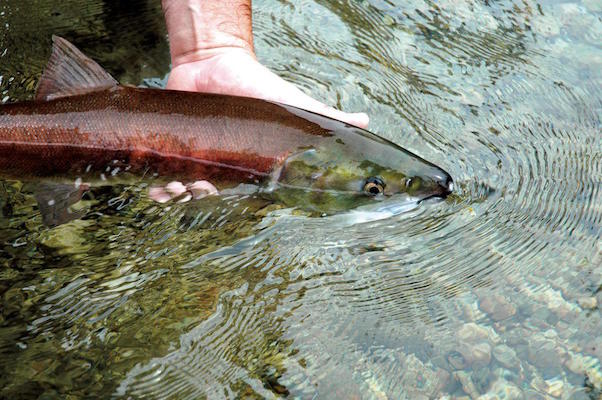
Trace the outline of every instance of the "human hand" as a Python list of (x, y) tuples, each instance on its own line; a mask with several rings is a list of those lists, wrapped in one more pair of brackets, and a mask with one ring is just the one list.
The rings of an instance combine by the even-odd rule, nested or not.
[(290, 105), (320, 114), (363, 128), (367, 127), (369, 120), (368, 115), (364, 113), (346, 113), (328, 106), (316, 100), (304, 93), (294, 85), (286, 81), (261, 64), (249, 50), (238, 47), (226, 47), (208, 50), (200, 56), (198, 52), (196, 58), (175, 66), (172, 70), (167, 85), (168, 89), (204, 92), (234, 95), (258, 98)]

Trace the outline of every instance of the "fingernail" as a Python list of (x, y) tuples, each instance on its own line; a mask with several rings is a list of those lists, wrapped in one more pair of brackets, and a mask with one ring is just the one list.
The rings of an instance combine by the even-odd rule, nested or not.
[(349, 123), (356, 126), (361, 128), (365, 128), (368, 126), (369, 122), (369, 116), (365, 113), (352, 113), (354, 114), (350, 114)]

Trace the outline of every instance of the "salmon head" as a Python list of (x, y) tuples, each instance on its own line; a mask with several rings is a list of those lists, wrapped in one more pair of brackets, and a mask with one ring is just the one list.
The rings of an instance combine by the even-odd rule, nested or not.
[(342, 128), (330, 130), (331, 135), (288, 157), (274, 176), (274, 180), (280, 200), (307, 210), (328, 213), (351, 209), (357, 206), (390, 198), (405, 202), (418, 202), (433, 197), (444, 198), (453, 191), (453, 181), (450, 175), (439, 167), (400, 147), (365, 130), (346, 125)]

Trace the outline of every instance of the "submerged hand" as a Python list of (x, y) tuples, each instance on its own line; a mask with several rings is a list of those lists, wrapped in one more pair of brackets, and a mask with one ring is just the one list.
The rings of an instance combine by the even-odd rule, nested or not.
[(205, 92), (234, 95), (258, 98), (287, 104), (314, 112), (363, 128), (368, 125), (369, 119), (366, 113), (346, 113), (328, 106), (307, 95), (294, 85), (286, 81), (261, 64), (250, 51), (236, 47), (224, 47), (226, 48), (208, 50), (208, 54), (204, 55), (201, 59), (189, 61), (175, 66), (170, 74), (167, 89)]

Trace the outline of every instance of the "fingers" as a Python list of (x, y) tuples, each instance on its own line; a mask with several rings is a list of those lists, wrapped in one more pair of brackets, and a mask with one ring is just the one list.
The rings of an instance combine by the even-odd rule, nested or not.
[(346, 123), (352, 125), (365, 129), (369, 123), (369, 116), (365, 113), (347, 113), (325, 105), (320, 103), (321, 107), (317, 108), (314, 110), (307, 110), (312, 111)]
[(152, 187), (150, 188), (149, 189), (149, 198), (159, 203), (164, 203), (168, 201), (172, 198), (163, 187)]
[(191, 193), (194, 198), (197, 199), (210, 195), (217, 195), (218, 193), (216, 187), (207, 181), (201, 180), (203, 181), (197, 181), (187, 186), (188, 189)]
[(186, 202), (192, 199), (199, 199), (209, 195), (218, 195), (218, 189), (208, 181), (197, 181), (187, 185), (182, 184), (181, 182), (173, 181), (168, 184), (164, 187), (153, 187), (149, 188), (149, 198), (159, 203), (165, 203), (172, 200), (176, 200), (178, 202)]
[[(305, 107), (301, 107), (291, 101), (287, 101), (285, 104), (287, 104), (306, 109), (308, 111), (314, 112), (364, 129), (369, 125), (369, 116), (365, 113), (347, 113), (326, 105), (312, 98), (305, 99), (300, 96), (300, 101), (298, 102), (305, 105)], [(302, 94), (303, 97), (308, 95)]]

